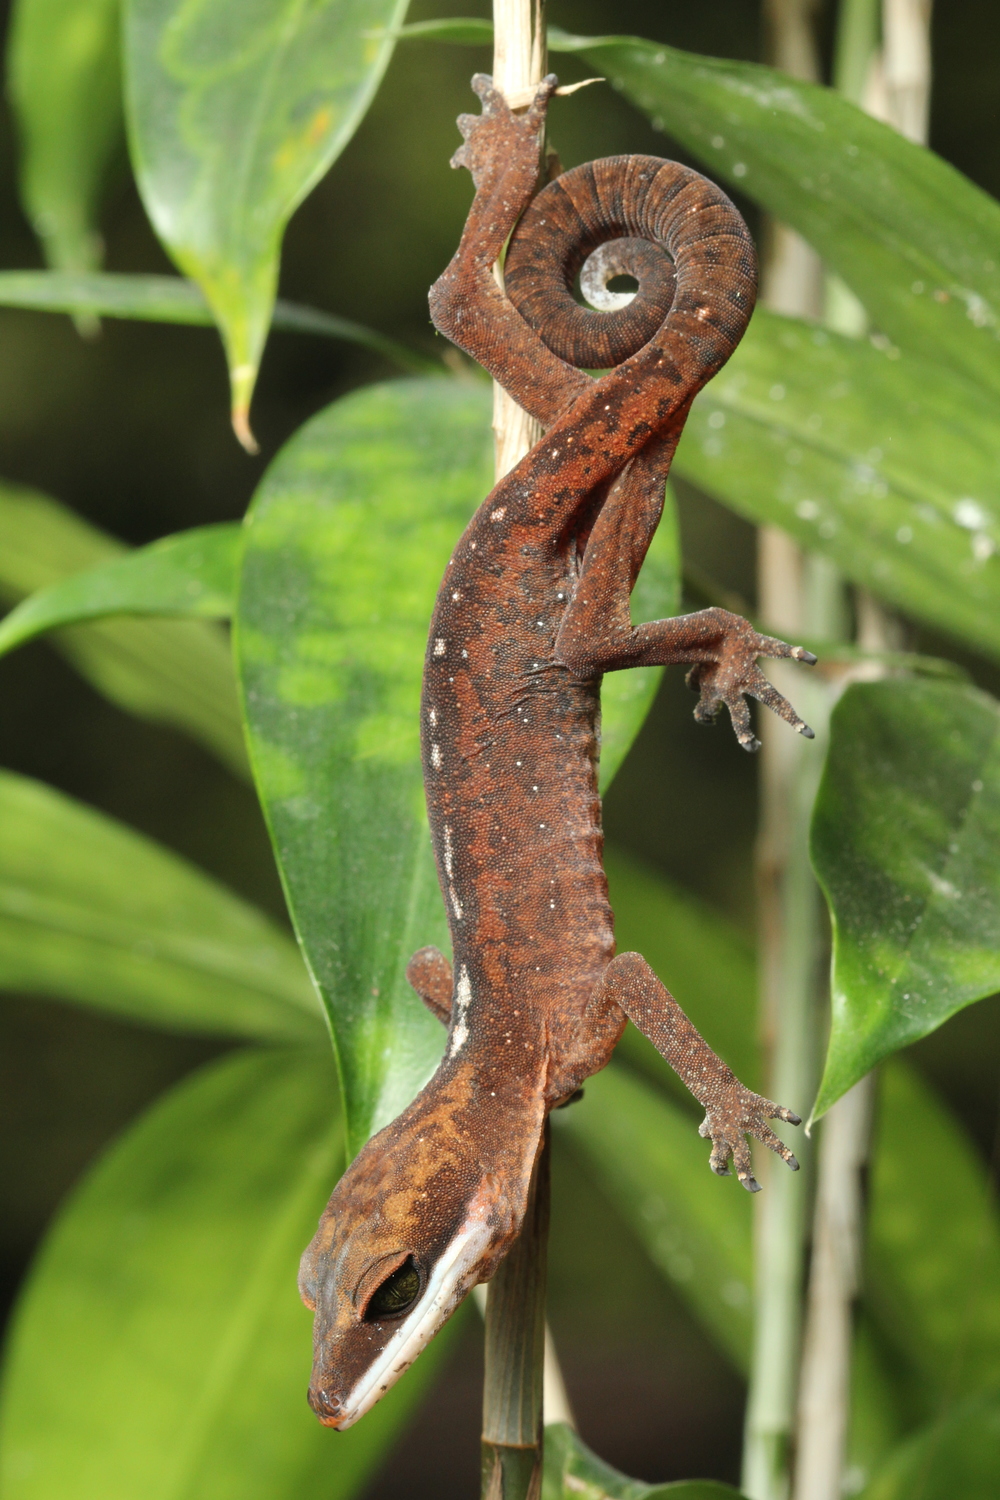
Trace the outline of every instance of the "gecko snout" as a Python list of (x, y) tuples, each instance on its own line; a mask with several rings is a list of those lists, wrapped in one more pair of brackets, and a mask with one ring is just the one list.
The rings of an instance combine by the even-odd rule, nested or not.
[(339, 1425), (343, 1409), (343, 1403), (342, 1398), (325, 1388), (314, 1389), (310, 1387), (308, 1393), (308, 1400), (310, 1407), (323, 1425), (335, 1428)]

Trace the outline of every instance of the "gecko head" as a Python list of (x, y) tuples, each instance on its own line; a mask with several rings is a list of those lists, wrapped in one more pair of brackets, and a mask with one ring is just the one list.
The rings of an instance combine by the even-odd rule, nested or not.
[(506, 1173), (485, 1170), (461, 1135), (409, 1112), (370, 1141), (341, 1179), (302, 1258), (298, 1285), (302, 1299), (314, 1312), (314, 1356), (308, 1403), (324, 1425), (344, 1430), (365, 1414), (408, 1368), (474, 1285), (489, 1278), (516, 1236), (523, 1216), (526, 1193), (518, 1181), (510, 1192)]

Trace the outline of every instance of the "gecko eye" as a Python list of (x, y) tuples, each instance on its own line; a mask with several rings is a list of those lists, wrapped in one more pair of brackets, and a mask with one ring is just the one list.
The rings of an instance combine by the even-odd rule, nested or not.
[(384, 1318), (397, 1316), (408, 1311), (416, 1301), (421, 1291), (422, 1277), (412, 1257), (408, 1257), (373, 1293), (365, 1310), (364, 1319), (369, 1322)]

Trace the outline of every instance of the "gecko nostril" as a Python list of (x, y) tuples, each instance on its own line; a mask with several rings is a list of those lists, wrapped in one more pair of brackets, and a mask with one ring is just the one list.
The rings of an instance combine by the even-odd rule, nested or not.
[(317, 1390), (310, 1389), (308, 1395), (309, 1405), (321, 1419), (334, 1417), (338, 1415), (342, 1407), (342, 1399), (323, 1387)]

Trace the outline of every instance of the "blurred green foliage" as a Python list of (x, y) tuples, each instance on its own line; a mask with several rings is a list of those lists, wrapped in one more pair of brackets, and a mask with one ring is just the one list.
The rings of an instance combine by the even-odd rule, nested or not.
[[(8, 60), (21, 144), (3, 157), (52, 265), (85, 272), (97, 264), (99, 229), (117, 279), (9, 280), (0, 374), (0, 592), (18, 608), (0, 634), (10, 649), (44, 630), (110, 708), (35, 647), (3, 664), (0, 683), (22, 710), (0, 740), (5, 772), (0, 880), (0, 983), (170, 1029), (303, 1044), (293, 1051), (248, 1047), (179, 1085), (129, 1127), (56, 1216), (15, 1319), (2, 1413), (4, 1500), (62, 1495), (351, 1495), (368, 1484), (445, 1345), (333, 1451), (302, 1401), (309, 1321), (294, 1299), (294, 1261), (343, 1155), (404, 1103), (433, 1064), (441, 1037), (401, 979), (410, 949), (441, 935), (443, 917), (427, 850), (414, 741), (423, 631), (449, 545), (489, 484), (487, 390), (451, 375), (388, 385), (386, 359), (439, 367), (424, 296), (456, 242), (470, 189), (446, 168), (476, 51), (404, 41), (373, 104), (403, 6), (332, 0), (311, 8), (131, 0), (124, 52), (134, 170), (162, 249), (114, 159), (121, 109), (112, 9), (58, 0), (19, 0)], [(576, 36), (558, 67), (569, 78), (597, 65), (616, 85), (559, 102), (552, 131), (563, 160), (664, 147), (664, 130), (760, 208), (796, 223), (863, 299), (877, 331), (871, 344), (763, 315), (727, 372), (700, 399), (678, 458), (681, 549), (692, 580), (748, 593), (749, 533), (703, 494), (756, 521), (778, 521), (912, 616), (915, 643), (950, 655), (995, 689), (998, 459), (992, 410), (977, 387), (1000, 383), (993, 242), (1000, 212), (984, 191), (834, 97), (757, 68), (757, 13), (734, 0), (703, 8), (577, 0), (552, 17)], [(991, 989), (999, 921), (992, 843), (955, 791), (973, 775), (988, 806), (995, 702), (980, 690), (913, 677), (849, 693), (837, 715), (816, 843), (837, 931), (838, 995), (852, 1015), (852, 1057), (824, 1104), (870, 1064)], [(855, 1378), (860, 1402), (897, 1415), (905, 1446), (890, 1455), (893, 1421), (868, 1440), (869, 1496), (990, 1494), (998, 1327), (990, 1274), (1000, 1243), (984, 1160), (957, 1117), (900, 1063), (887, 1070), (874, 1157), (869, 1280)], [(578, 1199), (605, 1205), (611, 1256), (555, 1236), (554, 1261), (579, 1299), (553, 1290), (557, 1319), (607, 1407), (600, 1357), (572, 1327), (596, 1311), (656, 1304), (698, 1370), (722, 1389), (749, 1347), (749, 1202), (710, 1179), (692, 1120), (646, 1045), (634, 1036), (555, 1134)], [(749, 849), (748, 770), (680, 720), (666, 685), (608, 801), (609, 830), (656, 869), (619, 854), (610, 871), (622, 942), (643, 949), (725, 1055), (753, 1077), (753, 955), (740, 928)], [(940, 18), (939, 138), (987, 192), (1000, 187), (1000, 146), (981, 127), (994, 100), (987, 7), (968, 3)], [(96, 343), (24, 307), (64, 308), (91, 334), (95, 312), (196, 323), (206, 312), (190, 286), (162, 281), (166, 250), (199, 283), (223, 333), (242, 433), (276, 289), (279, 244), (290, 213), (340, 152), (344, 155), (291, 223), (283, 257), (283, 304), (263, 368), (255, 419), (271, 468), (242, 457), (225, 431), (225, 367), (209, 330), (106, 322)], [(697, 1497), (728, 1492), (714, 1483), (653, 1488), (614, 1473), (565, 1430), (552, 1433), (545, 1493)], [(230, 653), (217, 625), (134, 615), (234, 616), (250, 755), (305, 965), (260, 907), (281, 910), (261, 820), (250, 798)], [(606, 693), (607, 780), (651, 708), (656, 678), (622, 675)], [(891, 966), (953, 996), (916, 1019), (859, 959), (875, 936), (898, 947)], [(674, 610), (680, 561), (672, 506), (636, 595), (644, 616)], [(26, 1108), (20, 1058), (69, 1021), (35, 1000), (37, 1022), (14, 1005), (11, 1109)], [(105, 1133), (210, 1048), (162, 1053)], [(936, 933), (916, 957), (900, 907), (928, 879)], [(975, 886), (975, 933), (944, 887), (954, 858)], [(143, 1046), (106, 1022), (93, 1041), (138, 1068)], [(702, 1464), (731, 1479), (733, 1457), (712, 1453), (714, 1402), (704, 1399)], [(38, 257), (22, 224), (0, 238), (12, 271)], [(339, 1093), (307, 968), (321, 993), (336, 1041)], [(728, 918), (662, 880), (667, 871), (729, 908)], [(65, 1150), (46, 1208), (81, 1160)], [(66, 1411), (63, 1389), (67, 1371), (87, 1370)], [(161, 838), (246, 898), (157, 846)], [(169, 539), (129, 556), (107, 528), (134, 543)], [(673, 1393), (683, 1407), (699, 1381), (683, 1375)], [(969, 1049), (986, 1052), (987, 1010)], [(50, 1127), (31, 1116), (33, 1150)]]

